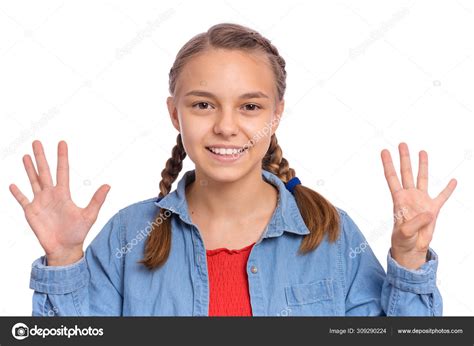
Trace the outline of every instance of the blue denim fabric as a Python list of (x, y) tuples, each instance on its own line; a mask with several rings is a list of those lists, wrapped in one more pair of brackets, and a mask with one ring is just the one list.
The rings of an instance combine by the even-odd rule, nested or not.
[[(110, 219), (85, 251), (85, 256), (76, 263), (61, 267), (46, 266), (44, 255), (32, 264), (30, 287), (33, 291), (33, 316), (117, 315), (130, 316), (208, 316), (209, 287), (205, 247), (197, 227), (190, 221), (185, 194), (185, 185), (196, 178), (192, 169), (179, 181), (177, 189), (160, 200), (153, 198), (133, 204), (121, 210)], [(341, 235), (335, 243), (329, 243), (325, 238), (316, 250), (304, 255), (296, 254), (303, 237), (310, 232), (304, 223), (294, 198), (279, 178), (270, 172), (262, 170), (262, 178), (279, 189), (277, 206), (267, 227), (252, 249), (248, 259), (247, 269), (252, 311), (253, 316), (414, 316), (436, 316), (442, 314), (442, 299), (436, 284), (437, 254), (430, 248), (428, 261), (416, 270), (409, 270), (399, 265), (387, 251), (387, 274), (378, 261), (360, 230), (346, 212), (337, 208), (341, 218)], [(172, 244), (169, 258), (161, 268), (151, 271), (137, 262), (143, 258), (146, 239), (159, 207), (170, 210), (162, 217), (172, 217)]]

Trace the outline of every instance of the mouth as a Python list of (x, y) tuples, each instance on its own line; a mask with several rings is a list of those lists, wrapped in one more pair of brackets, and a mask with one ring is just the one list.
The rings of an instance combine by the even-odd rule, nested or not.
[(233, 148), (212, 147), (211, 147), (206, 147), (207, 150), (214, 154), (221, 156), (239, 156), (243, 153), (247, 151), (248, 151), (249, 147)]
[(249, 148), (248, 146), (240, 147), (227, 148), (219, 147), (212, 147), (205, 147), (209, 153), (211, 158), (217, 162), (221, 164), (228, 164), (236, 162), (240, 162), (240, 159), (248, 152)]

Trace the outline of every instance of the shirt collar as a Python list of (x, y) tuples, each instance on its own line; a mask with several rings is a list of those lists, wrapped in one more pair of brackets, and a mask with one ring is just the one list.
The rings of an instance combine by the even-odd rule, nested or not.
[[(278, 188), (278, 200), (276, 208), (261, 238), (280, 236), (284, 231), (300, 235), (310, 234), (310, 232), (306, 226), (300, 213), (294, 197), (286, 188), (284, 183), (274, 174), (266, 170), (262, 169), (262, 177), (268, 182)], [(189, 215), (185, 192), (186, 185), (195, 180), (195, 170), (190, 170), (185, 173), (178, 183), (177, 188), (164, 197), (158, 199), (154, 202), (157, 207), (169, 210), (178, 215), (183, 222), (193, 225)]]

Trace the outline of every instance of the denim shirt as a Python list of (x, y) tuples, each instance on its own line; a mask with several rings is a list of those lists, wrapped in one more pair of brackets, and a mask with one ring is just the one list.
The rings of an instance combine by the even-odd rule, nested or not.
[[(185, 193), (185, 186), (195, 179), (195, 170), (185, 173), (175, 190), (161, 199), (153, 198), (130, 205), (115, 214), (86, 249), (83, 257), (76, 263), (65, 266), (47, 266), (44, 255), (32, 264), (30, 287), (33, 291), (33, 316), (106, 316), (208, 316), (209, 290), (206, 251), (200, 232), (190, 219)], [(267, 226), (251, 250), (246, 267), (253, 316), (404, 316), (415, 315), (433, 316), (442, 314), (442, 299), (436, 284), (437, 254), (430, 248), (427, 262), (415, 271), (399, 265), (388, 252), (386, 273), (355, 223), (344, 210), (337, 208), (341, 221), (341, 232), (337, 241), (330, 243), (326, 236), (316, 250), (303, 255), (297, 253), (304, 235), (309, 233), (293, 196), (278, 177), (263, 169), (261, 177), (279, 190), (277, 205)], [(171, 250), (168, 259), (162, 267), (151, 271), (138, 262), (143, 258), (146, 239), (159, 208), (170, 210), (163, 215), (171, 218), (172, 230)]]

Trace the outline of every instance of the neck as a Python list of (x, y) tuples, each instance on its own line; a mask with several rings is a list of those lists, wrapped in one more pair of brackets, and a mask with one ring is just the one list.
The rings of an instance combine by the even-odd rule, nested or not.
[[(206, 176), (196, 169), (195, 174), (195, 181), (187, 186), (186, 191), (186, 196), (191, 212), (197, 208), (206, 215), (212, 215), (214, 219), (236, 218), (236, 216), (251, 215), (263, 210), (267, 210), (274, 207), (278, 194), (277, 188), (265, 181), (262, 176), (262, 172), (260, 166), (234, 182), (220, 182), (210, 179)], [(199, 182), (206, 182), (205, 184)]]

